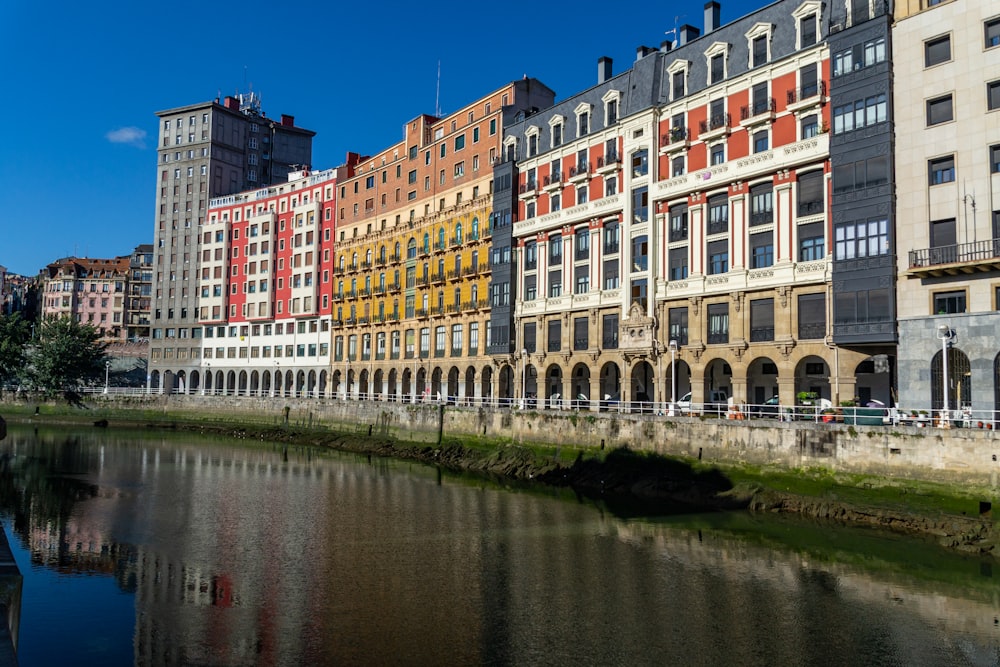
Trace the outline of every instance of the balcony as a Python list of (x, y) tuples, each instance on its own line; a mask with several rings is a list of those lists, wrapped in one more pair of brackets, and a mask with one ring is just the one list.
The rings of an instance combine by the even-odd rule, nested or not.
[(751, 328), (750, 333), (750, 342), (760, 342), (773, 341), (775, 336), (775, 330), (773, 326), (771, 327), (763, 327)]
[(709, 333), (707, 337), (707, 342), (710, 344), (725, 344), (729, 342), (728, 332), (718, 332), (714, 333)]
[(817, 201), (805, 202), (799, 202), (797, 208), (797, 213), (799, 217), (803, 217), (821, 214), (825, 209), (824, 203), (821, 199)]
[(543, 182), (543, 188), (546, 190), (555, 190), (561, 188), (563, 183), (562, 178), (562, 174), (558, 172), (544, 177)]
[(570, 168), (569, 175), (569, 182), (576, 183), (583, 182), (589, 178), (589, 166), (586, 161), (582, 161)]
[(597, 158), (596, 172), (600, 174), (606, 174), (611, 173), (617, 169), (620, 165), (620, 157), (613, 151)]
[(817, 340), (825, 338), (826, 334), (826, 327), (825, 322), (821, 323), (800, 323), (798, 330), (798, 338), (801, 340)]
[(525, 183), (520, 185), (518, 192), (520, 196), (527, 197), (537, 196), (538, 186), (537, 182), (534, 180), (530, 180)]
[(774, 218), (773, 214), (773, 210), (762, 210), (760, 211), (754, 211), (750, 213), (750, 217), (749, 224), (751, 227), (756, 226), (771, 224)]
[(712, 116), (708, 119), (700, 122), (699, 127), (699, 138), (706, 141), (721, 137), (728, 134), (731, 123), (731, 117), (729, 113), (723, 113)]
[(602, 339), (602, 349), (608, 350), (611, 349), (618, 349), (618, 338), (616, 334), (611, 336), (604, 336)]
[(431, 276), (431, 282), (436, 284), (438, 283), (442, 283), (446, 281), (446, 276), (444, 272), (434, 272)]
[(728, 232), (728, 219), (723, 219), (719, 220), (709, 220), (707, 228), (707, 234), (712, 235), (726, 233)]
[(826, 99), (827, 93), (826, 84), (823, 80), (815, 84), (811, 84), (795, 89), (788, 90), (786, 95), (787, 107), (789, 112), (798, 112), (816, 106), (820, 106)]
[(667, 133), (662, 134), (660, 138), (660, 146), (661, 152), (668, 153), (689, 148), (690, 144), (690, 133), (687, 127), (675, 127), (670, 129)]
[(923, 277), (967, 274), (1000, 270), (1000, 238), (982, 241), (909, 251), (909, 274)]
[(686, 224), (685, 226), (674, 228), (676, 227), (671, 227), (669, 234), (669, 241), (671, 242), (684, 241), (688, 239), (688, 228)]
[(401, 259), (401, 254), (399, 253), (394, 253), (389, 255), (388, 260), (391, 263), (396, 264), (394, 263), (399, 263)]
[(774, 98), (768, 98), (764, 100), (759, 100), (749, 105), (742, 106), (740, 111), (741, 125), (748, 126), (773, 121), (775, 116), (776, 103)]

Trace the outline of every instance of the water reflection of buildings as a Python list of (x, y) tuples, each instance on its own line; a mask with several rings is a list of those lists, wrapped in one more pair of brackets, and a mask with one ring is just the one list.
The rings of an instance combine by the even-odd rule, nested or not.
[[(74, 447), (69, 454), (50, 444), (51, 458), (74, 458), (73, 470), (88, 470), (84, 493), (63, 522), (33, 527), (29, 539), (36, 558), (48, 566), (114, 574), (120, 587), (135, 594), (134, 654), (137, 665), (228, 664), (390, 664), (410, 655), (423, 664), (569, 664), (587, 650), (598, 663), (601, 650), (619, 650), (620, 664), (658, 653), (663, 664), (684, 664), (697, 646), (701, 664), (723, 664), (733, 655), (765, 651), (775, 664), (823, 663), (830, 641), (817, 641), (818, 633), (841, 632), (846, 638), (873, 632), (853, 610), (873, 607), (891, 618), (902, 610), (944, 634), (993, 636), (997, 588), (989, 578), (978, 591), (959, 588), (943, 595), (919, 582), (753, 545), (718, 533), (614, 519), (586, 506), (445, 478), (422, 466), (289, 451), (287, 463), (280, 450), (263, 444), (243, 449), (165, 441), (136, 444), (124, 440), (97, 447)], [(886, 637), (843, 642), (842, 664), (866, 663), (871, 642), (920, 647), (913, 623), (889, 623)]]

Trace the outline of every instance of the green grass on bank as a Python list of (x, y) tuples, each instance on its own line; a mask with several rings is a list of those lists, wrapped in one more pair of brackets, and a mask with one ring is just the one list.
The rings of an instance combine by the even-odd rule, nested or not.
[[(942, 515), (978, 517), (980, 501), (992, 502), (998, 497), (994, 489), (976, 488), (904, 478), (836, 472), (823, 468), (789, 469), (738, 464), (712, 464), (680, 457), (666, 457), (650, 452), (629, 450), (627, 458), (620, 449), (559, 445), (510, 437), (450, 436), (446, 434), (441, 448), (461, 447), (489, 458), (518, 456), (542, 467), (551, 465), (570, 466), (577, 460), (604, 462), (615, 452), (615, 466), (658, 467), (668, 470), (686, 467), (694, 474), (717, 471), (727, 477), (738, 491), (748, 494), (757, 489), (765, 489), (813, 499), (935, 517)], [(251, 415), (186, 410), (182, 413), (144, 407), (137, 403), (135, 407), (108, 407), (100, 405), (91, 409), (84, 409), (65, 404), (40, 404), (37, 417), (34, 404), (0, 403), (0, 413), (12, 421), (88, 424), (105, 418), (113, 426), (153, 426), (169, 428), (210, 428), (283, 429), (285, 437), (300, 434), (305, 444), (319, 436), (367, 437), (367, 425), (343, 424), (316, 419), (301, 410), (290, 410), (288, 424), (284, 422), (284, 402), (276, 399), (271, 410)], [(424, 441), (396, 442), (404, 447), (426, 448), (435, 444)]]

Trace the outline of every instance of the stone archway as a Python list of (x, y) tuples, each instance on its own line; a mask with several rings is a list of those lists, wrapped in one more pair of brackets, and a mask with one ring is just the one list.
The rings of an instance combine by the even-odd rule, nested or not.
[(476, 371), (473, 366), (469, 366), (466, 370), (465, 375), (465, 392), (466, 402), (469, 403), (473, 402), (476, 398), (476, 386), (475, 382), (476, 376)]
[(631, 369), (631, 392), (630, 397), (631, 409), (643, 412), (653, 411), (653, 404), (656, 399), (655, 388), (655, 373), (649, 361), (641, 360)]
[(546, 369), (545, 376), (545, 393), (546, 403), (545, 407), (558, 409), (563, 407), (563, 401), (565, 398), (565, 391), (563, 385), (563, 375), (562, 368), (557, 364), (552, 364)]

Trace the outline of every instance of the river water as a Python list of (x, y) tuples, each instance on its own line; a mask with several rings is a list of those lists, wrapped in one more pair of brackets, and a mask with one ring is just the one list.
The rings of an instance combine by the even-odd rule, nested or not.
[(506, 487), (487, 480), (444, 474), (427, 466), (263, 443), (213, 439), (178, 433), (45, 430), (14, 426), (0, 446), (0, 516), (24, 578), (18, 637), (20, 665), (790, 665), (1000, 665), (1000, 591), (993, 562), (944, 552), (925, 541), (814, 522), (734, 514), (626, 517), (567, 492)]

